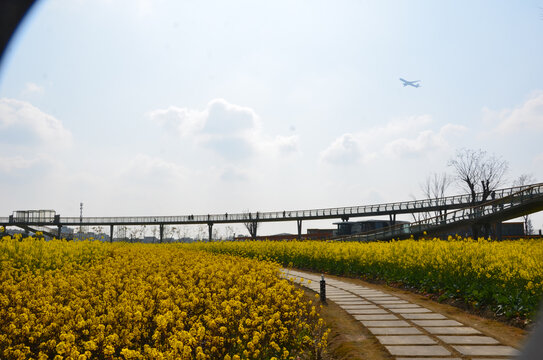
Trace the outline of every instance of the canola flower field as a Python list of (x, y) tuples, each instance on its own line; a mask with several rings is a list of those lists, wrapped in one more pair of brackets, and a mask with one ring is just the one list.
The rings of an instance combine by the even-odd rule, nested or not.
[(287, 266), (331, 274), (353, 276), (401, 284), (421, 291), (440, 295), (439, 300), (450, 298), (460, 299), (476, 308), (490, 309), (497, 314), (530, 322), (538, 309), (543, 295), (543, 241), (534, 239), (496, 242), (483, 239), (474, 240), (470, 238), (450, 237), (446, 240), (429, 239), (366, 243), (310, 241), (296, 242), (219, 242), (191, 244), (190, 247), (217, 253), (225, 253), (261, 259), (271, 259)]
[(6, 237), (0, 240), (0, 359), (198, 359), (310, 359), (323, 351), (328, 333), (315, 305), (305, 298), (303, 292), (279, 276), (279, 267), (276, 263), (192, 250), (175, 244), (151, 244), (103, 243), (96, 241), (69, 242), (62, 240), (46, 241), (38, 238), (12, 239)]

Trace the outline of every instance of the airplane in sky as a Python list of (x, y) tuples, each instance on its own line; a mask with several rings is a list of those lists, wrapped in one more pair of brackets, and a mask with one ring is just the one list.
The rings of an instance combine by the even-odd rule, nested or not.
[(408, 81), (402, 78), (399, 79), (403, 82), (403, 85), (404, 87), (408, 85), (411, 86), (416, 87), (416, 88), (420, 87), (420, 83), (419, 85), (420, 80), (412, 81)]

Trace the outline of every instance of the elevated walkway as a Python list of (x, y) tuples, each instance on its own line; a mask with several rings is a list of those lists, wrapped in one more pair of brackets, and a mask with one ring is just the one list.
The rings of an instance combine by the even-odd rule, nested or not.
[[(389, 216), (393, 223), (397, 215), (402, 214), (430, 213), (435, 212), (441, 214), (436, 217), (413, 223), (407, 227), (398, 227), (386, 228), (385, 232), (377, 232), (341, 238), (348, 241), (361, 241), (390, 239), (409, 234), (415, 235), (424, 231), (445, 230), (450, 226), (457, 227), (483, 221), (504, 220), (540, 210), (543, 197), (541, 193), (542, 183), (526, 186), (500, 189), (493, 192), (493, 201), (483, 202), (483, 193), (458, 195), (439, 198), (347, 207), (325, 208), (320, 209), (264, 212), (227, 213), (221, 214), (168, 216), (85, 217), (63, 217), (50, 210), (51, 216), (20, 218), (16, 216), (0, 217), (0, 226), (56, 226), (59, 234), (62, 226), (110, 226), (110, 237), (113, 238), (113, 226), (160, 225), (161, 240), (165, 225), (183, 225), (206, 224), (209, 229), (209, 239), (211, 240), (212, 228), (214, 224), (242, 223), (253, 224), (264, 222), (274, 222), (297, 221), (298, 238), (301, 238), (302, 221), (330, 219), (340, 219), (344, 222), (356, 217)], [(522, 203), (518, 203), (522, 197)], [(252, 236), (256, 236), (256, 231)]]
[[(291, 210), (268, 212), (256, 212), (197, 215), (165, 216), (135, 216), (113, 217), (69, 217), (57, 216), (57, 218), (33, 220), (22, 222), (28, 225), (60, 225), (64, 226), (113, 225), (191, 224), (265, 222), (304, 220), (341, 219), (346, 221), (350, 218), (390, 215), (424, 213), (466, 208), (482, 202), (482, 193), (478, 193), (474, 198), (469, 194), (451, 196), (440, 198), (417, 200), (380, 204), (305, 210)], [(526, 187), (512, 187), (494, 191), (496, 200), (510, 196)], [(6, 226), (19, 224), (18, 220), (7, 217), (0, 217), (0, 225)]]
[(452, 211), (444, 212), (440, 215), (408, 224), (401, 224), (374, 231), (348, 236), (339, 237), (335, 240), (350, 241), (378, 241), (409, 238), (411, 236), (417, 237), (426, 235), (442, 235), (475, 226), (483, 226), (491, 224), (498, 224), (496, 237), (502, 237), (499, 233), (499, 223), (527, 214), (543, 210), (543, 183), (523, 187), (511, 188), (509, 194), (483, 203)]

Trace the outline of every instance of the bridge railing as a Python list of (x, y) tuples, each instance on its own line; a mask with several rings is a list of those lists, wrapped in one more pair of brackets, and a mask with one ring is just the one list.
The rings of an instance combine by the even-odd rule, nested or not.
[[(483, 199), (483, 193), (476, 193), (474, 200), (471, 194), (454, 195), (441, 198), (405, 201), (401, 202), (346, 207), (311, 209), (313, 210), (300, 210), (265, 212), (249, 212), (245, 213), (172, 216), (119, 217), (83, 217), (83, 223), (118, 223), (131, 224), (146, 223), (150, 224), (155, 223), (195, 223), (246, 222), (296, 220), (331, 217), (332, 218), (358, 216), (370, 213), (375, 214), (406, 210), (414, 210), (423, 211), (436, 208), (450, 206), (468, 206), (474, 203), (480, 203)], [(524, 187), (511, 187), (494, 191), (494, 198), (499, 199), (511, 195)], [(80, 217), (61, 217), (61, 223), (68, 225), (81, 225)]]
[[(374, 215), (383, 215), (395, 213), (424, 212), (435, 211), (441, 209), (451, 209), (470, 206), (474, 203), (479, 203), (483, 201), (483, 193), (477, 193), (474, 198), (469, 194), (456, 195), (433, 199), (414, 200), (392, 203), (386, 203), (369, 205), (303, 210), (264, 212), (249, 212), (245, 213), (171, 216), (89, 217), (58, 217), (58, 224), (75, 226), (90, 224), (95, 225), (122, 224), (126, 225), (149, 224), (191, 224), (241, 222), (282, 221), (327, 218), (341, 218), (346, 219), (350, 217)], [(493, 195), (494, 199), (498, 200), (520, 191), (524, 187), (513, 187), (496, 190)], [(7, 224), (13, 222), (6, 218), (0, 218), (0, 223)]]
[(421, 233), (425, 231), (429, 231), (434, 228), (451, 224), (477, 220), (496, 213), (519, 206), (534, 199), (543, 197), (543, 184), (538, 184), (534, 185), (515, 187), (516, 192), (511, 192), (507, 195), (487, 202), (483, 204), (448, 212), (441, 215), (422, 220), (409, 224), (401, 224), (374, 231), (338, 238), (338, 240), (347, 241), (372, 241), (388, 239), (399, 237), (415, 233)]

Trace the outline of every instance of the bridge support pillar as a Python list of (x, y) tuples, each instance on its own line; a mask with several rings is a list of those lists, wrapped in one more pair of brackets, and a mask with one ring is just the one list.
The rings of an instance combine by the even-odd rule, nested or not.
[(396, 221), (396, 215), (395, 213), (393, 214), (389, 214), (389, 215), (391, 226), (394, 225), (395, 225)]
[(163, 242), (164, 228), (164, 224), (160, 224), (159, 226), (159, 230), (160, 242), (161, 243)]
[(208, 239), (210, 243), (212, 240), (212, 233), (213, 223), (209, 222), (211, 223), (206, 224), (208, 225)]
[(297, 220), (298, 239), (299, 240), (303, 239), (302, 238), (302, 220), (300, 219), (301, 220)]
[(110, 242), (113, 242), (113, 235), (114, 229), (114, 225), (110, 225)]

